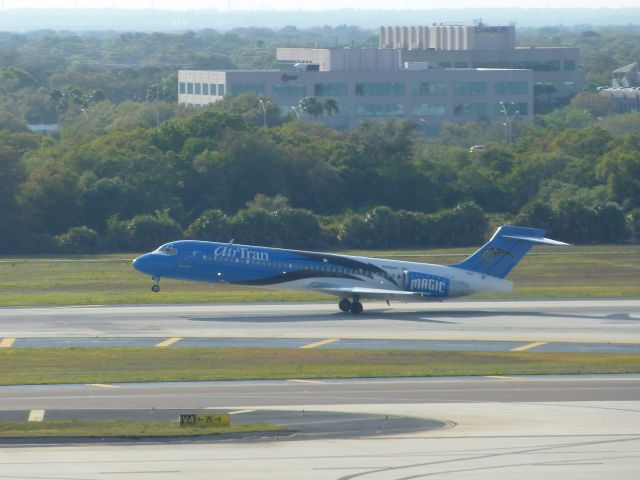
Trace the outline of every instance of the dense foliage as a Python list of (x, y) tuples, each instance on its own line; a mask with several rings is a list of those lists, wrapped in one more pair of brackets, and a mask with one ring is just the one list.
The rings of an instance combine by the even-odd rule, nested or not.
[[(590, 119), (583, 127), (545, 126), (546, 115), (538, 119), (539, 125), (518, 125), (518, 141), (512, 145), (490, 139), (501, 135), (501, 127), (481, 122), (446, 126), (441, 137), (429, 141), (419, 136), (410, 122), (365, 122), (353, 131), (337, 132), (320, 125), (293, 120), (266, 128), (254, 124), (252, 111), (259, 109), (257, 96), (249, 94), (205, 109), (179, 112), (156, 128), (134, 120), (120, 124), (122, 108), (103, 102), (96, 105), (97, 115), (88, 121), (79, 116), (64, 126), (59, 139), (29, 132), (22, 122), (5, 114), (0, 119), (1, 243), (4, 251), (45, 251), (86, 252), (109, 249), (147, 249), (183, 235), (196, 238), (297, 247), (386, 247), (464, 245), (478, 243), (497, 223), (514, 223), (551, 229), (557, 238), (574, 242), (616, 242), (638, 235), (640, 205), (640, 135), (617, 131), (615, 123)], [(144, 118), (146, 103), (125, 106), (131, 118)], [(244, 116), (233, 112), (235, 103), (249, 107)], [(485, 142), (485, 149), (469, 151), (470, 143)], [(626, 114), (627, 122), (640, 122), (640, 114)]]
[[(248, 94), (196, 110), (178, 106), (175, 100), (175, 75), (177, 59), (199, 68), (226, 68), (236, 66), (266, 66), (273, 62), (273, 44), (303, 45), (335, 36), (340, 43), (352, 38), (376, 44), (363, 30), (344, 27), (301, 31), (291, 27), (278, 31), (247, 29), (224, 33), (209, 31), (181, 34), (112, 34), (72, 35), (47, 32), (0, 36), (0, 246), (6, 252), (90, 252), (102, 250), (147, 249), (181, 236), (295, 247), (397, 247), (477, 244), (499, 223), (513, 223), (550, 229), (557, 238), (573, 242), (617, 242), (640, 238), (640, 112), (614, 116), (612, 106), (595, 93), (579, 93), (567, 107), (536, 117), (533, 126), (518, 119), (513, 122), (514, 144), (505, 143), (504, 126), (483, 121), (445, 125), (439, 138), (424, 139), (410, 122), (365, 122), (353, 131), (339, 132), (283, 114), (272, 100)], [(603, 49), (613, 37), (621, 46), (616, 67), (638, 53), (635, 33), (601, 31), (587, 34), (557, 29), (557, 42)], [(45, 136), (31, 132), (25, 123), (53, 121), (60, 122), (60, 135)], [(524, 32), (537, 44), (539, 31)], [(603, 71), (600, 64), (589, 75)], [(486, 146), (470, 152), (471, 145)]]

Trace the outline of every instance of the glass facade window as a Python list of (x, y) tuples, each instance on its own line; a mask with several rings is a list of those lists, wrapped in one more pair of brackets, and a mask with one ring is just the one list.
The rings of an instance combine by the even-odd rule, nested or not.
[(217, 95), (217, 85), (215, 84), (210, 84), (209, 87), (210, 95), (215, 96)]
[(179, 82), (179, 93), (182, 94), (186, 93), (186, 86), (185, 82)]
[(442, 69), (451, 68), (451, 63), (449, 62), (441, 62), (437, 65)]
[(382, 83), (355, 83), (355, 94), (358, 96), (403, 96), (405, 93), (405, 86), (403, 82), (386, 82)]
[(566, 71), (575, 71), (576, 67), (575, 62), (575, 60), (564, 60), (563, 63), (563, 70)]
[(347, 96), (347, 83), (326, 83), (324, 84), (314, 84), (314, 96), (332, 96), (330, 97)]
[(486, 82), (454, 82), (454, 93), (457, 95), (486, 95)]
[(479, 118), (482, 117), (486, 117), (486, 103), (462, 103), (454, 106), (454, 116), (466, 116)]
[(218, 96), (224, 96), (225, 94), (225, 85), (223, 84), (218, 84)]
[(187, 94), (193, 94), (193, 92), (194, 84), (190, 82), (188, 83), (187, 84)]
[(455, 62), (454, 67), (455, 68), (468, 68), (468, 63), (464, 62)]
[(201, 84), (199, 83), (195, 83), (194, 88), (195, 86), (194, 92), (196, 95), (200, 95), (202, 93), (201, 90)]
[(404, 116), (404, 105), (392, 103), (393, 104), (356, 104), (356, 116), (361, 117), (400, 117)]
[(279, 96), (283, 96), (306, 97), (306, 86), (302, 85), (282, 84), (274, 85), (273, 90), (274, 95)]
[[(509, 116), (521, 115), (524, 116), (528, 115), (528, 104), (524, 102), (504, 102), (504, 104), (506, 111)], [(495, 115), (498, 116), (504, 115), (501, 102), (497, 102), (495, 105)]]
[(418, 82), (413, 84), (413, 94), (416, 96), (444, 96), (446, 93), (446, 87), (444, 83), (438, 82)]
[(238, 83), (232, 85), (231, 92), (232, 95), (237, 96), (247, 93), (251, 92), (255, 93), (259, 95), (265, 95), (265, 85), (260, 83)]
[(413, 104), (413, 112), (414, 116), (444, 116), (446, 113), (446, 106), (439, 104)]
[(202, 94), (205, 95), (209, 95), (209, 84), (207, 83), (203, 83), (202, 86)]
[(494, 86), (494, 90), (496, 94), (527, 94), (529, 87), (528, 82), (522, 81), (502, 81), (500, 82), (496, 82)]

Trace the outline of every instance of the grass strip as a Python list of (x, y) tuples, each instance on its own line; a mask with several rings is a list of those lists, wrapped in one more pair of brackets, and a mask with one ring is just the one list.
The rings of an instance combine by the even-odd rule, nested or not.
[(46, 420), (42, 422), (12, 421), (0, 422), (0, 438), (66, 437), (117, 437), (134, 438), (151, 437), (202, 436), (282, 430), (281, 426), (273, 424), (245, 424), (231, 425), (227, 427), (195, 426), (181, 427), (177, 421), (142, 421), (120, 420)]
[[(0, 258), (0, 306), (175, 303), (256, 302), (307, 301), (327, 300), (333, 298), (305, 292), (261, 290), (224, 285), (211, 286), (207, 284), (161, 279), (162, 292), (155, 294), (150, 291), (151, 279), (133, 269), (130, 262), (137, 254), (106, 255)], [(640, 298), (640, 245), (603, 245), (598, 246), (538, 247), (520, 263), (509, 277), (516, 284), (513, 294), (469, 298)], [(435, 250), (377, 251), (361, 251), (356, 253), (382, 258), (389, 257), (400, 260), (445, 264), (457, 262), (464, 256), (473, 252), (473, 247)]]
[(640, 373), (640, 354), (615, 354), (560, 352), (539, 353), (528, 352), (423, 351), (387, 350), (320, 350), (241, 348), (190, 348), (168, 349), (132, 348), (44, 348), (40, 349), (7, 349), (0, 352), (0, 384), (114, 383), (129, 382), (239, 380), (262, 379), (384, 377), (489, 375), (548, 374)]

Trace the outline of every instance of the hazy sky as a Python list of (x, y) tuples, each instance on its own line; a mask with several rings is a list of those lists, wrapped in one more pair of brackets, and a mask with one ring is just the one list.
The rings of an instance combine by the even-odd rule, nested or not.
[[(262, 9), (304, 9), (302, 10), (351, 8), (360, 9), (411, 9), (452, 8), (439, 2), (426, 2), (422, 0), (400, 0), (396, 2), (390, 2), (386, 0), (325, 0), (321, 2), (300, 2), (300, 0), (0, 0), (0, 8), (6, 9), (21, 8), (71, 8), (75, 7), (84, 8), (151, 8), (180, 10), (203, 9), (235, 10)], [(640, 2), (636, 0), (616, 0), (614, 4), (600, 0), (466, 0), (464, 4), (466, 8), (478, 8), (486, 7), (501, 8), (505, 7), (516, 8), (567, 8), (580, 7), (584, 8), (623, 7), (640, 7)]]

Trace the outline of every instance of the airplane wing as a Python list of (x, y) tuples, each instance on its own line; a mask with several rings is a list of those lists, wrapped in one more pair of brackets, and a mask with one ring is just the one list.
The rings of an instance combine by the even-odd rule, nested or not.
[(421, 298), (423, 297), (419, 294), (414, 292), (371, 288), (357, 287), (315, 287), (314, 290), (324, 293), (345, 297), (354, 295), (358, 295), (362, 298), (373, 299), (380, 299), (384, 300), (396, 298), (402, 298), (406, 299), (410, 297)]

